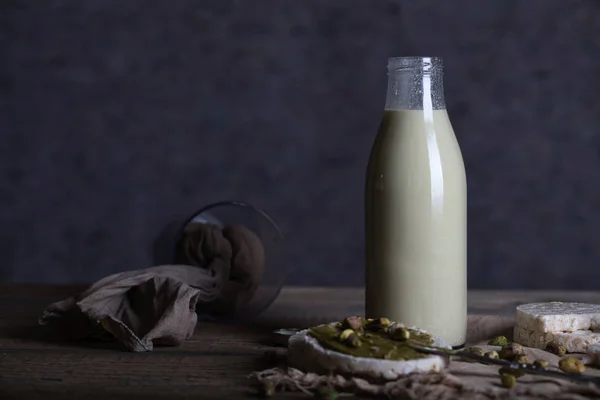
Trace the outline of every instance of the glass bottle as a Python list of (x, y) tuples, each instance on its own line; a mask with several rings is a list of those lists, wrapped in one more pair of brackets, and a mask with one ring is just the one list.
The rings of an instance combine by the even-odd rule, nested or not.
[(368, 318), (385, 317), (424, 329), (455, 347), (463, 346), (466, 338), (467, 316), (466, 217), (466, 176), (461, 152), (445, 107), (443, 83), (443, 62), (441, 58), (423, 57), (401, 57), (388, 59), (388, 83), (386, 103), (381, 123), (372, 148), (367, 169), (365, 201), (366, 255), (366, 314)]

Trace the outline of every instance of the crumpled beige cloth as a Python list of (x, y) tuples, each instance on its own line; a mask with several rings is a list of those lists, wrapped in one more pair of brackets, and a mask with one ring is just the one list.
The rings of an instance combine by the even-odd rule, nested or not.
[(115, 338), (132, 351), (152, 351), (155, 345), (178, 345), (193, 335), (197, 320), (196, 310), (229, 313), (250, 299), (260, 281), (264, 260), (264, 251), (259, 239), (250, 230), (239, 226), (227, 227), (222, 230), (214, 225), (198, 224), (191, 229), (193, 240), (186, 236), (182, 242), (195, 248), (186, 250), (189, 258), (177, 259), (191, 265), (163, 265), (141, 270), (122, 272), (103, 278), (78, 295), (52, 304), (45, 310), (39, 320), (40, 324), (58, 328), (65, 339), (76, 340), (91, 338)]
[[(197, 322), (196, 307), (199, 300), (208, 301), (215, 299), (218, 293), (216, 278), (204, 269), (183, 265), (165, 265), (142, 270), (125, 272), (109, 276), (100, 280), (79, 295), (52, 304), (44, 311), (40, 319), (40, 324), (57, 326), (63, 329), (66, 338), (73, 340), (107, 337), (106, 333), (110, 333), (132, 351), (153, 351), (153, 345), (178, 345), (192, 335)], [(206, 284), (212, 282), (212, 288)], [(206, 288), (201, 290), (195, 287)]]
[(358, 377), (344, 377), (340, 375), (323, 375), (308, 373), (292, 368), (277, 367), (272, 369), (252, 373), (250, 377), (256, 379), (266, 387), (270, 386), (273, 391), (303, 392), (312, 397), (313, 392), (319, 388), (325, 387), (332, 388), (339, 392), (352, 393), (367, 397), (380, 397), (392, 399), (447, 400), (509, 400), (513, 399), (526, 400), (587, 400), (600, 398), (600, 389), (585, 385), (578, 385), (563, 381), (535, 377), (519, 378), (517, 385), (514, 389), (504, 389), (497, 383), (478, 382), (489, 376), (489, 380), (499, 381), (499, 373), (481, 371), (475, 368), (468, 375), (454, 373), (450, 370), (440, 373), (424, 373), (408, 375), (393, 381), (383, 382), (372, 382)]

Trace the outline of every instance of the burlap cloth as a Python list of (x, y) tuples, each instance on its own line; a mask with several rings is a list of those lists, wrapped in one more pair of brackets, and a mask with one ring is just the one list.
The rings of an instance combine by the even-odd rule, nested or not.
[(103, 278), (78, 295), (52, 304), (45, 309), (38, 322), (57, 330), (67, 340), (96, 339), (117, 339), (130, 351), (152, 351), (155, 345), (178, 345), (193, 335), (198, 318), (196, 312), (230, 314), (250, 300), (259, 285), (264, 267), (264, 250), (259, 238), (244, 226), (230, 226), (222, 229), (214, 225), (197, 223), (188, 226), (178, 248), (176, 259), (183, 265), (163, 265), (145, 269), (117, 273)]
[[(271, 369), (253, 373), (251, 377), (257, 380), (262, 385), (268, 385), (279, 391), (298, 391), (310, 394), (319, 387), (331, 387), (340, 392), (369, 396), (378, 396), (390, 398), (445, 400), (463, 399), (469, 400), (508, 399), (545, 399), (568, 400), (600, 399), (600, 388), (579, 384), (574, 384), (569, 381), (544, 378), (539, 376), (527, 375), (519, 378), (516, 387), (512, 389), (506, 389), (500, 386), (500, 380), (497, 366), (484, 365), (477, 363), (460, 361), (453, 359), (445, 372), (437, 374), (413, 374), (398, 380), (382, 383), (369, 382), (363, 379), (312, 374), (289, 368), (282, 364)], [(514, 321), (510, 318), (483, 316), (469, 316), (468, 345), (477, 345), (487, 350), (499, 350), (497, 346), (488, 346), (486, 341), (497, 335), (504, 335), (511, 339)], [(526, 348), (526, 355), (530, 361), (537, 359), (548, 360), (551, 366), (557, 367), (560, 358), (550, 353), (537, 349)], [(600, 370), (589, 366), (585, 373), (600, 376)]]

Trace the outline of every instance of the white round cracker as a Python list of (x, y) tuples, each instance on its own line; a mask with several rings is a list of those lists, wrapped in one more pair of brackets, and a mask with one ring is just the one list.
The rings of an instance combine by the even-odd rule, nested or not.
[[(309, 328), (295, 334), (289, 338), (288, 347), (288, 366), (304, 371), (323, 374), (332, 373), (345, 374), (378, 380), (394, 380), (401, 376), (417, 372), (439, 372), (448, 366), (448, 358), (435, 355), (429, 355), (421, 359), (400, 361), (353, 356), (324, 348), (315, 338), (309, 335)], [(450, 349), (452, 348), (440, 339), (433, 337), (434, 346)], [(412, 326), (408, 328), (424, 333), (428, 332)]]

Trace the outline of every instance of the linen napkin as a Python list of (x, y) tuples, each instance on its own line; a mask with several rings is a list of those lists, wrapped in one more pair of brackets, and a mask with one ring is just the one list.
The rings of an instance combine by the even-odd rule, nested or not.
[(152, 351), (155, 345), (178, 345), (193, 335), (197, 320), (197, 310), (227, 314), (250, 301), (259, 284), (264, 268), (264, 250), (261, 242), (253, 232), (242, 226), (229, 226), (222, 229), (214, 225), (197, 223), (187, 227), (177, 251), (177, 264), (156, 266), (145, 269), (122, 272), (103, 278), (78, 295), (52, 304), (45, 309), (39, 320), (40, 324), (57, 328), (65, 338), (70, 340), (115, 338), (131, 351)]

